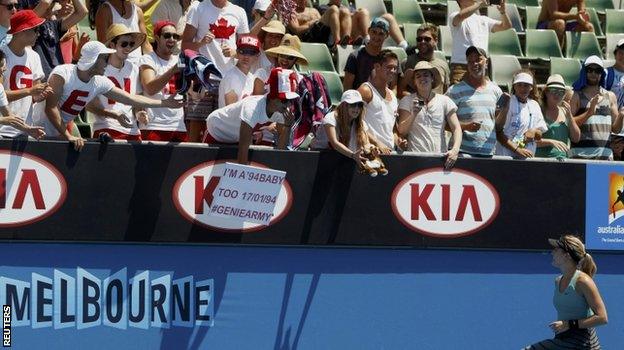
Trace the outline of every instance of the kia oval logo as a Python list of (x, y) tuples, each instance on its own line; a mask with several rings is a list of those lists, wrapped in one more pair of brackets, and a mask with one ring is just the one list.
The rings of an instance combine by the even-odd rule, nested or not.
[(56, 211), (63, 203), (66, 197), (66, 183), (60, 172), (48, 162), (35, 156), (24, 153), (15, 153), (5, 150), (0, 150), (0, 227), (15, 227), (30, 224), (43, 219)]
[[(260, 224), (247, 222), (243, 223), (229, 219), (209, 215), (214, 193), (223, 172), (223, 166), (225, 162), (234, 160), (222, 160), (203, 163), (192, 168), (179, 177), (174, 186), (172, 196), (176, 208), (187, 220), (210, 229), (227, 232), (251, 232), (264, 229), (266, 226)], [(268, 225), (273, 225), (284, 217), (288, 212), (292, 203), (292, 191), (288, 181), (284, 180), (273, 211), (273, 218)], [(251, 162), (252, 166), (267, 168), (264, 164)]]
[(453, 238), (472, 234), (482, 229), (491, 223), (497, 215), (499, 210), (499, 197), (497, 192), (491, 184), (483, 178), (470, 172), (456, 168), (450, 171), (446, 171), (442, 168), (431, 168), (411, 174), (396, 186), (392, 195), (392, 206), (394, 213), (403, 224), (414, 231), (427, 235), (440, 238)]

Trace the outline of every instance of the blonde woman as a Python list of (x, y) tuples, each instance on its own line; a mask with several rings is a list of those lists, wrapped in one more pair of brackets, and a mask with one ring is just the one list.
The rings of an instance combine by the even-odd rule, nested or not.
[(550, 245), (554, 248), (552, 252), (553, 258), (552, 265), (560, 269), (562, 274), (555, 279), (555, 289), (553, 302), (557, 312), (557, 320), (548, 325), (555, 334), (554, 339), (548, 339), (525, 348), (525, 350), (542, 349), (601, 349), (594, 327), (608, 323), (607, 311), (599, 291), (593, 279), (597, 269), (596, 265), (591, 255), (586, 252), (585, 247), (579, 238), (571, 235), (565, 235), (558, 239), (549, 239)]

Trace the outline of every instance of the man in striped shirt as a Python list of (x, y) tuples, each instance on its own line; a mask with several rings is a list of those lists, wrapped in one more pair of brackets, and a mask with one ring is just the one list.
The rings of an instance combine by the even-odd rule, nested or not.
[(487, 65), (488, 60), (487, 53), (481, 48), (470, 46), (466, 51), (467, 71), (462, 81), (450, 87), (447, 94), (458, 107), (457, 114), (463, 134), (460, 153), (474, 156), (489, 157), (494, 155), (496, 142), (495, 123), (497, 116), (496, 103), (503, 94), (501, 89), (487, 78)]

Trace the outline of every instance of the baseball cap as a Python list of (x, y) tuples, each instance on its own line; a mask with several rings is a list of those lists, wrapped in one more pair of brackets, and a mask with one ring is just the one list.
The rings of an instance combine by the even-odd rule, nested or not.
[(478, 53), (480, 55), (486, 57), (484, 58), (488, 58), (488, 55), (485, 49), (478, 47), (473, 45), (473, 46), (468, 47), (465, 53), (467, 57), (470, 53), (474, 52)]
[(116, 52), (117, 50), (108, 48), (102, 43), (98, 41), (90, 41), (83, 46), (81, 50), (81, 56), (77, 64), (77, 68), (84, 71), (92, 67), (95, 63), (97, 59), (100, 54), (111, 54)]
[(603, 68), (605, 67), (601, 58), (595, 55), (591, 55), (593, 56), (590, 56), (585, 60), (584, 65), (586, 67), (593, 64), (597, 65)]
[(15, 34), (27, 30), (31, 29), (40, 25), (46, 21), (40, 17), (32, 10), (21, 10), (18, 11), (10, 17), (10, 24), (11, 28), (6, 32), (9, 34)]
[(533, 85), (534, 81), (533, 82), (533, 77), (529, 74), (525, 72), (521, 72), (517, 74), (516, 74), (513, 80), (513, 84), (522, 83)]
[(614, 54), (616, 53), (618, 49), (624, 49), (624, 39), (620, 39), (617, 43), (614, 50)]
[(374, 28), (379, 28), (388, 33), (390, 28), (390, 25), (388, 21), (381, 17), (375, 17), (372, 21), (370, 25), (369, 29)]
[(300, 96), (295, 92), (297, 88), (297, 73), (291, 70), (280, 68), (282, 67), (272, 68), (268, 81), (269, 88), (268, 99), (275, 99), (286, 100), (295, 99)]
[(236, 43), (237, 49), (250, 49), (254, 50), (257, 52), (261, 51), (260, 50), (260, 44), (258, 38), (254, 36), (250, 35), (243, 35), (239, 36)]
[(166, 20), (161, 20), (163, 21), (159, 21), (154, 24), (153, 32), (155, 36), (160, 36), (162, 29), (166, 26), (173, 26), (175, 29), (176, 25), (174, 22)]
[(351, 89), (347, 90), (342, 94), (341, 101), (342, 102), (349, 104), (362, 103), (363, 101), (362, 97), (359, 91)]

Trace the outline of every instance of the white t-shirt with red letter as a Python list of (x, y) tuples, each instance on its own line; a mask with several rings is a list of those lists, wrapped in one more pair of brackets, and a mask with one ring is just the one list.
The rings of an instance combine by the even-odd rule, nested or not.
[[(123, 113), (132, 119), (134, 124), (132, 128), (128, 128), (124, 127), (115, 119), (96, 115), (96, 119), (94, 123), (94, 130), (109, 129), (121, 132), (128, 135), (139, 135), (140, 132), (133, 116), (132, 106), (123, 104), (110, 99), (102, 95), (97, 98), (104, 109), (116, 111)], [(139, 80), (139, 69), (137, 65), (127, 60), (121, 69), (119, 69), (109, 64), (106, 68), (104, 75), (113, 82), (115, 86), (133, 95), (137, 93), (137, 89)]]
[[(141, 129), (146, 130), (175, 131), (186, 132), (184, 120), (184, 110), (181, 108), (174, 109), (168, 108), (146, 108), (149, 119), (149, 123), (145, 126), (141, 125)], [(173, 54), (168, 61), (161, 58), (154, 52), (141, 56), (139, 67), (147, 66), (151, 68), (155, 71), (155, 75), (159, 76), (163, 74), (173, 66), (178, 64), (179, 57)], [(175, 74), (166, 85), (157, 93), (147, 97), (158, 100), (166, 99), (175, 94), (177, 90)]]
[[(25, 53), (21, 56), (16, 56), (8, 46), (3, 46), (2, 49), (5, 53), (6, 59), (7, 69), (4, 74), (4, 80), (3, 85), (6, 90), (18, 90), (32, 87), (34, 81), (44, 78), (44, 74), (41, 65), (41, 61), (39, 55), (29, 47), (25, 47)], [(32, 96), (29, 95), (18, 100), (15, 100), (9, 103), (8, 107), (12, 114), (22, 118), (28, 124), (32, 124)], [(14, 137), (22, 133), (22, 132), (10, 126), (2, 125), (0, 128), (0, 135), (8, 137)]]
[(199, 50), (201, 54), (209, 58), (217, 67), (222, 72), (234, 66), (234, 60), (229, 57), (222, 56), (221, 44), (227, 44), (235, 53), (236, 47), (236, 33), (241, 34), (249, 33), (249, 27), (246, 13), (244, 9), (229, 2), (222, 8), (215, 7), (210, 0), (205, 1), (193, 1), (189, 7), (187, 14), (187, 23), (197, 29), (194, 41), (198, 42), (203, 39), (206, 34), (213, 28), (212, 32), (216, 37), (212, 42), (207, 45), (203, 45)]
[[(58, 104), (60, 110), (62, 122), (66, 124), (76, 118), (89, 102), (99, 95), (107, 93), (115, 86), (112, 81), (104, 76), (98, 75), (91, 78), (87, 83), (79, 79), (76, 65), (70, 64), (63, 64), (54, 68), (49, 76), (56, 75), (60, 77), (64, 80), (63, 89)], [(45, 127), (45, 131), (48, 136), (58, 136), (59, 133), (45, 115), (39, 117), (37, 124)]]

